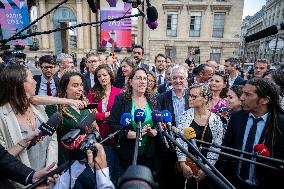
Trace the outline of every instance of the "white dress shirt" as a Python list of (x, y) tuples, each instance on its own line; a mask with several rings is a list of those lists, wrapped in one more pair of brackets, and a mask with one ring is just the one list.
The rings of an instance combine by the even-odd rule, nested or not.
[[(47, 95), (47, 82), (48, 82), (42, 74), (41, 76), (41, 81), (38, 93), (38, 95)], [(56, 92), (56, 87), (54, 79), (53, 79), (49, 82), (52, 84), (50, 84), (52, 96), (55, 96), (57, 91)]]

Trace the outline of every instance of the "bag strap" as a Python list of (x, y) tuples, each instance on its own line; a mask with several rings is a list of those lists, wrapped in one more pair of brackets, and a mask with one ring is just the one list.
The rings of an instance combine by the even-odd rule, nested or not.
[(203, 141), (204, 136), (208, 125), (209, 125), (209, 120), (211, 115), (211, 111), (208, 117), (203, 131), (201, 139)]

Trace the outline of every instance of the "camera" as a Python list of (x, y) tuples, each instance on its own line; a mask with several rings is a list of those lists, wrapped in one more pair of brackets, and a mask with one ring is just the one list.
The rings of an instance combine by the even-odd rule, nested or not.
[(63, 136), (61, 140), (61, 144), (63, 145), (65, 149), (69, 150), (71, 153), (73, 161), (74, 160), (84, 160), (82, 159), (86, 158), (86, 154), (87, 150), (91, 150), (93, 153), (94, 157), (96, 157), (97, 151), (93, 146), (94, 143), (98, 143), (101, 141), (100, 134), (95, 130), (89, 133), (83, 133), (82, 135), (82, 131), (79, 129), (74, 129)]

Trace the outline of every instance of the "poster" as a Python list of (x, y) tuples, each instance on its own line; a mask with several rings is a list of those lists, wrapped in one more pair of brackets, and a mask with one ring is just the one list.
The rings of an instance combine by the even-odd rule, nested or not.
[[(107, 48), (112, 47), (112, 45), (119, 48), (124, 47), (132, 47), (132, 27), (131, 18), (121, 20), (117, 21), (113, 21), (107, 22), (102, 24), (100, 30), (100, 48)], [(100, 18), (101, 21), (106, 19), (110, 19), (124, 16), (124, 15), (128, 16), (131, 15), (132, 5), (131, 3), (125, 3), (121, 0), (108, 0), (104, 1), (101, 1)]]
[[(0, 21), (3, 39), (7, 39), (14, 35), (16, 33), (29, 24), (29, 16), (28, 9), (27, 0), (0, 0)], [(31, 37), (26, 39), (20, 40), (14, 40), (7, 43), (9, 45), (23, 45), (21, 46), (28, 45), (32, 45), (32, 41)], [(23, 35), (27, 34), (25, 30), (24, 32), (22, 32)]]

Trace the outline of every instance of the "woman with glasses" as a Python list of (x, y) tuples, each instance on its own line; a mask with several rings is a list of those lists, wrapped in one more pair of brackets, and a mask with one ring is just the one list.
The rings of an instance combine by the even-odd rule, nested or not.
[[(90, 90), (88, 94), (88, 98), (90, 103), (97, 103), (98, 105), (96, 115), (96, 122), (99, 128), (100, 135), (102, 139), (106, 138), (110, 133), (109, 126), (107, 122), (110, 115), (110, 111), (112, 108), (114, 101), (116, 95), (121, 94), (122, 90), (113, 86), (114, 80), (114, 75), (110, 67), (106, 63), (98, 66), (94, 73), (95, 77), (95, 83), (94, 87)], [(109, 139), (104, 145), (104, 149), (106, 153), (108, 165), (110, 169), (110, 174), (112, 182), (113, 182), (115, 186), (119, 175), (119, 163), (116, 150), (117, 143), (117, 139)]]
[(151, 92), (155, 94), (156, 97), (160, 96), (159, 95), (157, 86), (156, 75), (154, 72), (150, 71), (149, 70), (148, 79), (148, 87)]
[(155, 148), (154, 142), (157, 135), (157, 132), (154, 126), (151, 114), (154, 109), (157, 109), (157, 102), (155, 97), (150, 91), (147, 87), (148, 85), (148, 72), (143, 68), (137, 68), (130, 73), (125, 92), (116, 96), (111, 112), (110, 111), (109, 124), (112, 132), (121, 129), (120, 121), (121, 117), (124, 113), (131, 113), (132, 121), (130, 127), (124, 128), (124, 132), (120, 134), (120, 141), (119, 156), (121, 168), (124, 170), (131, 164), (133, 157), (135, 143), (137, 124), (134, 120), (134, 113), (136, 109), (140, 109), (144, 111), (146, 115), (146, 119), (142, 124), (142, 136), (141, 146), (139, 147), (138, 160), (138, 164), (144, 165), (148, 167), (152, 170), (154, 170), (155, 154)]
[(229, 87), (228, 79), (228, 75), (222, 72), (218, 71), (214, 73), (214, 74), (210, 80), (209, 84), (210, 86), (211, 92), (212, 90), (213, 95), (212, 99), (208, 101), (208, 107), (210, 111), (217, 114), (221, 119), (223, 123), (223, 127), (226, 129), (228, 123), (229, 117), (229, 110), (227, 106), (227, 94)]
[[(212, 93), (208, 86), (204, 84), (197, 84), (190, 87), (189, 96), (189, 103), (190, 109), (186, 110), (180, 115), (178, 125), (178, 129), (183, 133), (186, 128), (191, 127), (193, 128), (196, 134), (196, 139), (203, 140), (203, 141), (215, 143), (220, 145), (222, 143), (223, 133), (222, 121), (220, 119), (217, 115), (209, 111), (207, 107), (208, 102), (212, 99)], [(184, 176), (187, 180), (187, 184), (186, 188), (191, 188), (207, 189), (211, 188), (212, 183), (206, 176), (206, 174), (200, 169), (194, 174), (191, 168), (188, 163), (190, 161), (177, 147), (177, 153), (178, 161)], [(213, 152), (202, 151), (203, 155), (207, 158), (209, 162), (213, 165), (215, 164), (218, 158), (218, 154), (212, 153)], [(185, 142), (178, 138), (177, 141), (181, 144), (187, 149), (191, 152), (192, 151)], [(215, 149), (213, 146), (209, 148)]]

